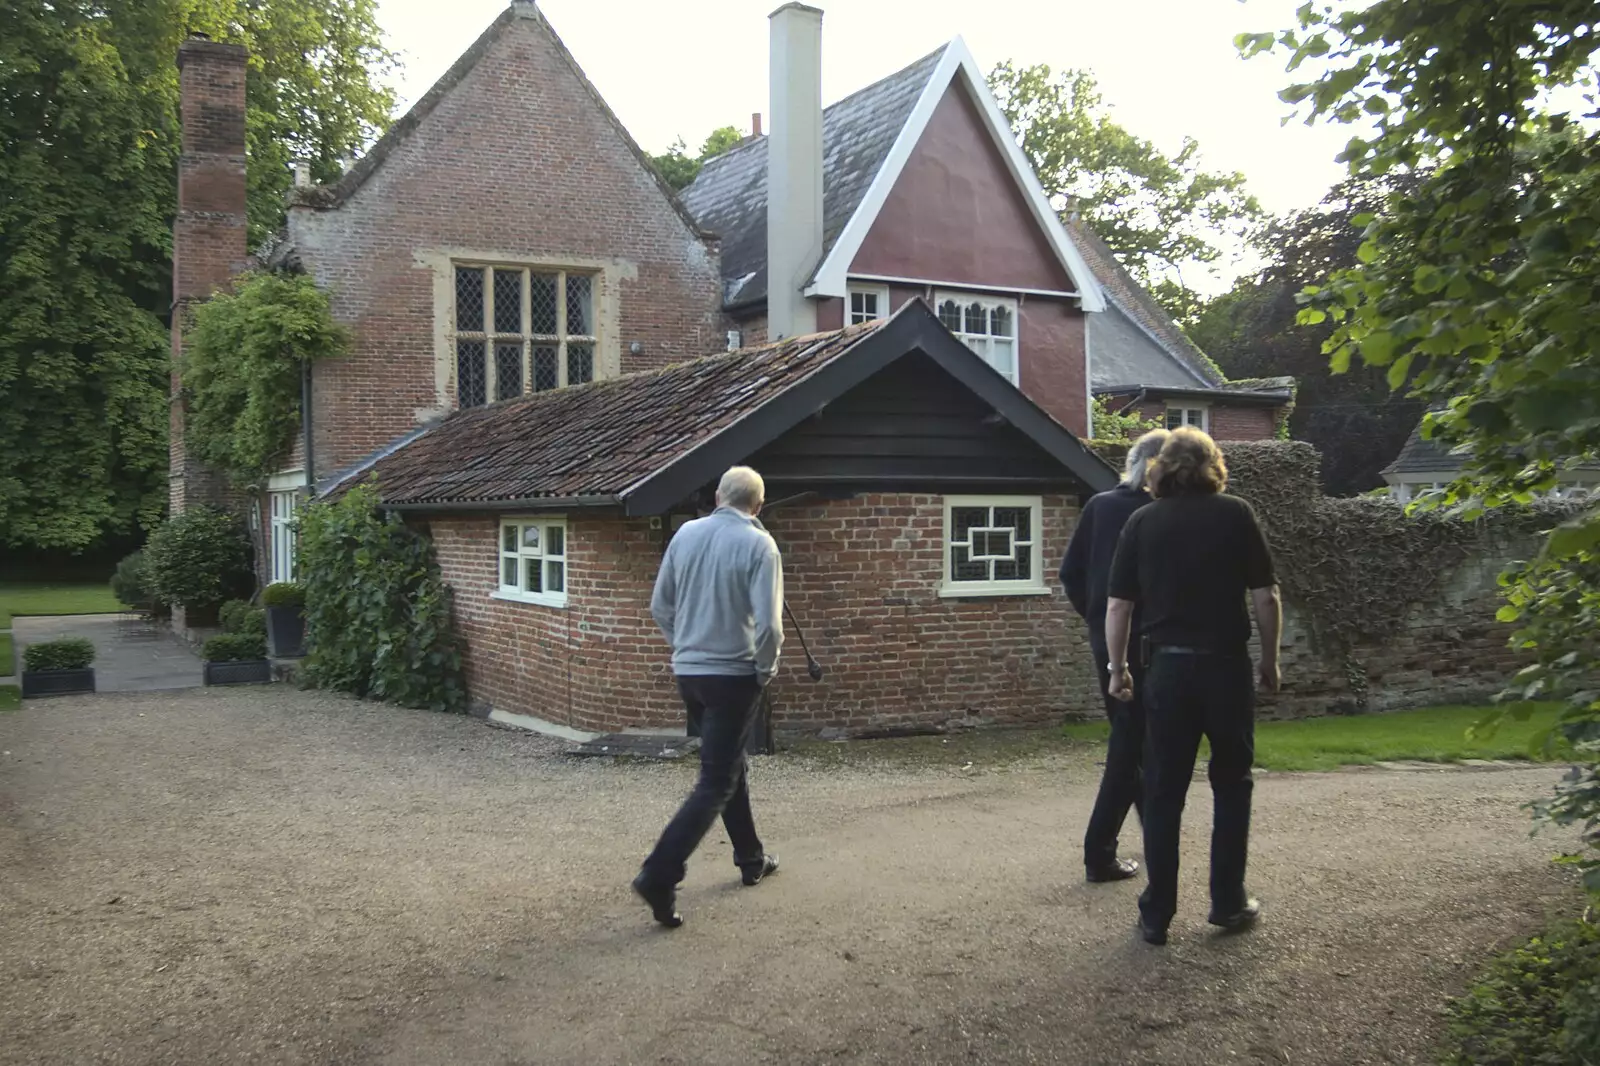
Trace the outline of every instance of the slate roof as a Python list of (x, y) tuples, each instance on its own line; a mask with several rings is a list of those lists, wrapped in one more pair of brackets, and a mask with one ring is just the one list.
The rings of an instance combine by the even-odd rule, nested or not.
[(1423, 438), (1421, 422), (1412, 431), (1395, 460), (1381, 472), (1385, 475), (1409, 473), (1454, 473), (1463, 467), (1463, 457), (1451, 454), (1443, 442)]
[[(944, 53), (942, 47), (901, 70), (823, 109), (824, 195), (824, 260), (876, 177)], [(765, 300), (767, 289), (767, 138), (752, 138), (706, 164), (694, 182), (679, 194), (686, 207), (703, 228), (720, 237), (726, 305), (733, 306)]]
[(845, 355), (883, 323), (878, 322), (694, 360), (660, 370), (545, 392), (455, 412), (420, 437), (373, 466), (385, 504), (471, 503), (617, 497), (809, 375)]
[[(1097, 233), (1081, 217), (1064, 220), (1068, 234), (1100, 284), (1108, 300), (1160, 346), (1161, 350), (1204, 385), (1219, 387), (1225, 385), (1225, 377), (1216, 366), (1191, 340), (1148, 291), (1132, 277)], [(1160, 380), (1100, 380), (1098, 366), (1092, 369), (1094, 388), (1167, 384)], [(1130, 360), (1129, 370), (1140, 369), (1155, 378), (1171, 376), (1147, 358)], [(1091, 357), (1098, 362), (1098, 351)]]

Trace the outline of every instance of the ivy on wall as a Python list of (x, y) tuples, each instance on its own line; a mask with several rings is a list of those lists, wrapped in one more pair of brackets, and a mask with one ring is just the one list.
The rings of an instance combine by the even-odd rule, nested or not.
[(307, 363), (343, 355), (348, 343), (348, 331), (334, 321), (326, 294), (307, 276), (282, 272), (254, 272), (240, 277), (231, 291), (219, 293), (196, 308), (187, 334), (181, 376), (187, 403), (184, 436), (188, 452), (225, 473), (238, 486), (259, 485), (282, 464), (301, 422), (301, 371)]
[[(1365, 704), (1366, 676), (1358, 649), (1379, 644), (1395, 635), (1418, 605), (1436, 602), (1457, 568), (1496, 544), (1519, 541), (1554, 526), (1575, 510), (1571, 502), (1550, 501), (1490, 512), (1474, 521), (1440, 510), (1407, 512), (1400, 503), (1383, 496), (1325, 497), (1320, 494), (1320, 459), (1314, 447), (1302, 441), (1227, 442), (1223, 448), (1229, 471), (1229, 492), (1250, 501), (1267, 533), (1284, 599), (1298, 607), (1320, 652), (1332, 662), (1342, 663), (1358, 707)], [(1125, 446), (1099, 446), (1101, 456), (1114, 463), (1127, 453)]]

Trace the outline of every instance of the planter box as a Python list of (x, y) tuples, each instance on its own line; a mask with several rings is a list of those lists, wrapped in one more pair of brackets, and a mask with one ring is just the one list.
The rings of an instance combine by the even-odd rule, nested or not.
[(21, 694), (23, 698), (31, 698), (82, 693), (91, 693), (95, 691), (95, 673), (93, 668), (39, 671), (23, 671), (21, 675)]
[(204, 663), (204, 684), (208, 686), (219, 685), (252, 684), (267, 683), (271, 681), (271, 665), (268, 659)]
[(305, 655), (304, 646), (305, 623), (303, 606), (270, 606), (265, 609), (269, 655), (273, 658), (297, 658)]

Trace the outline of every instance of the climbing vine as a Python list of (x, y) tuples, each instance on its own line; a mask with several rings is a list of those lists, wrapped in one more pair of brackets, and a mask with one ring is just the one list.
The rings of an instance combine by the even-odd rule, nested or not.
[(239, 486), (258, 485), (282, 463), (301, 421), (301, 370), (307, 363), (343, 355), (348, 343), (348, 332), (333, 319), (327, 296), (308, 276), (279, 272), (258, 272), (244, 275), (229, 292), (219, 293), (195, 309), (186, 340), (182, 377), (187, 403), (185, 444), (190, 453), (227, 474)]

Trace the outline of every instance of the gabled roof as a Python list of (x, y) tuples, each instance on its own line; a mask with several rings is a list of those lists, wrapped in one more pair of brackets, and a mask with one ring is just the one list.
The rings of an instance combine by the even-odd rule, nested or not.
[(644, 169), (655, 179), (659, 189), (692, 232), (704, 238), (710, 236), (702, 229), (596, 89), (533, 0), (511, 0), (508, 6), (423, 96), (379, 138), (372, 148), (333, 185), (304, 187), (291, 190), (292, 202), (318, 208), (336, 208), (352, 197), (445, 98), (474, 70), (508, 29), (521, 20), (531, 22), (546, 35), (587, 94), (592, 105), (601, 112)]
[(896, 360), (920, 350), (1060, 463), (1068, 477), (1092, 492), (1110, 487), (1117, 477), (1105, 463), (946, 330), (926, 304), (917, 299), (886, 320), (700, 359), (660, 370), (458, 411), (372, 465), (384, 505), (417, 510), (493, 510), (617, 506), (629, 514), (659, 514)]
[[(1098, 283), (1050, 204), (965, 43), (958, 37), (936, 52), (823, 110), (824, 243), (822, 256), (806, 295), (845, 296), (848, 270), (948, 87), (959, 79), (971, 95), (990, 135), (1088, 312), (1104, 308)], [(726, 303), (732, 307), (766, 298), (767, 141), (762, 137), (709, 162), (683, 196), (687, 206), (703, 224), (722, 238)]]
[[(1465, 448), (1455, 449), (1438, 440), (1423, 437), (1421, 421), (1414, 428), (1394, 461), (1380, 472), (1385, 476), (1412, 474), (1458, 475), (1466, 465)], [(1600, 470), (1600, 462), (1579, 462), (1568, 469), (1590, 471)]]
[[(1065, 226), (1101, 285), (1107, 299), (1132, 325), (1148, 336), (1176, 367), (1164, 366), (1130, 344), (1126, 360), (1109, 361), (1104, 370), (1097, 364), (1100, 352), (1091, 353), (1092, 386), (1097, 389), (1129, 386), (1174, 385), (1173, 369), (1203, 387), (1222, 387), (1226, 379), (1217, 366), (1194, 344), (1154, 297), (1128, 272), (1102, 238), (1082, 218), (1072, 218)], [(1134, 374), (1134, 378), (1112, 379), (1108, 374)]]
[[(946, 50), (942, 47), (897, 72), (827, 107), (823, 113), (824, 190), (824, 256), (857, 210), (894, 145)], [(767, 137), (751, 137), (729, 151), (708, 161), (692, 184), (681, 192), (682, 201), (700, 224), (720, 237), (726, 303), (731, 306), (764, 300), (767, 290)]]

